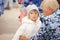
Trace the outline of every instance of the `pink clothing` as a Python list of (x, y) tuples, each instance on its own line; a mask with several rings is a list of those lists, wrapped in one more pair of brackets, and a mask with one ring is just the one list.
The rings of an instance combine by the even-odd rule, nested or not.
[(18, 3), (24, 3), (24, 0), (18, 0)]
[(20, 14), (20, 21), (22, 21), (22, 18), (26, 16), (26, 13), (23, 11), (21, 11)]
[(20, 11), (20, 16), (19, 20), (20, 26), (22, 23), (22, 19), (26, 16), (26, 12), (24, 11)]

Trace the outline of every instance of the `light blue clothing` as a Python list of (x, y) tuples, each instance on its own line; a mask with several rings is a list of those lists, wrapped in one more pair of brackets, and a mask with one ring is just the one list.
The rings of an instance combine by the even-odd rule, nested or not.
[(31, 40), (60, 40), (60, 10), (59, 9), (51, 15), (44, 17), (43, 18), (43, 24), (41, 28), (40, 28), (36, 34), (36, 36), (35, 34), (32, 38), (31, 36)]
[(31, 0), (25, 0), (26, 4), (27, 3)]
[(4, 4), (5, 0), (0, 0), (0, 17), (4, 12)]

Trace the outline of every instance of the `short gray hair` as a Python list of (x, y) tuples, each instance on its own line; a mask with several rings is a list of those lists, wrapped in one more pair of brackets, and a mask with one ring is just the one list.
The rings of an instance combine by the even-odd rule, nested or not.
[(44, 10), (45, 8), (46, 10), (48, 6), (52, 8), (53, 10), (54, 11), (59, 8), (59, 4), (58, 4), (57, 0), (45, 0), (41, 3), (40, 7)]

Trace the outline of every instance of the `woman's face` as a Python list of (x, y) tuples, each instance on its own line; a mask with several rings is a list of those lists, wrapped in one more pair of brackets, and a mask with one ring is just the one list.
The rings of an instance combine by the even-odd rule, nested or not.
[(38, 18), (39, 14), (37, 10), (33, 10), (29, 13), (29, 17), (32, 21), (36, 21)]
[(49, 7), (44, 10), (43, 11), (44, 15), (46, 15), (47, 16), (52, 14), (53, 13), (53, 9), (50, 7)]

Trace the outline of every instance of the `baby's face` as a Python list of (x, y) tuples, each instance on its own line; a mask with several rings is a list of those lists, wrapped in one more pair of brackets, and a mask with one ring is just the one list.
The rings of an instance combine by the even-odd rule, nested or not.
[(32, 21), (36, 21), (38, 18), (39, 14), (37, 10), (34, 10), (29, 13), (29, 17)]
[(44, 15), (46, 15), (47, 16), (52, 14), (53, 13), (53, 9), (50, 7), (49, 7), (44, 10), (43, 11)]

